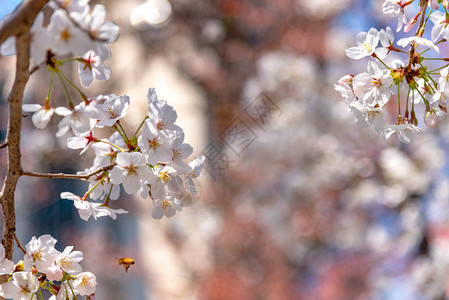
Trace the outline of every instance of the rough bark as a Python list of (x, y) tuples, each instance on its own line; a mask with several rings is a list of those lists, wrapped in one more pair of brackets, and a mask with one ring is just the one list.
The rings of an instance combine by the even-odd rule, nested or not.
[[(6, 140), (4, 144), (7, 145), (8, 159), (6, 176), (4, 184), (0, 193), (0, 204), (2, 205), (4, 221), (2, 243), (5, 248), (5, 258), (12, 259), (14, 249), (15, 223), (15, 217), (14, 198), (17, 182), (21, 174), (21, 164), (20, 137), (22, 118), (22, 102), (24, 90), (29, 77), (30, 28), (33, 23), (35, 18), (41, 9), (49, 0), (25, 0), (11, 15), (6, 17), (0, 24), (0, 44), (11, 36), (16, 36), (16, 71), (14, 83), (8, 98), (9, 106), (9, 116)], [(6, 276), (0, 276), (0, 283), (4, 282), (9, 278)]]

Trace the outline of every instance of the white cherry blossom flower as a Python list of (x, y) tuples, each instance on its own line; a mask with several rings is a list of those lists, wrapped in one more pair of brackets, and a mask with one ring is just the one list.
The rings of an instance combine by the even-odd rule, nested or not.
[(403, 38), (398, 41), (397, 44), (400, 46), (405, 47), (414, 41), (416, 46), (427, 47), (433, 49), (436, 53), (440, 54), (439, 49), (432, 41), (421, 37), (413, 36), (411, 37)]
[(56, 259), (59, 253), (54, 247), (57, 241), (52, 237), (47, 234), (41, 236), (37, 239), (34, 235), (30, 241), (25, 247), (27, 252), (24, 257), (23, 264), (25, 271), (30, 271), (34, 265), (38, 271), (42, 273), (46, 273), (48, 268), (52, 266)]
[(155, 101), (158, 101), (157, 94), (155, 90), (155, 88), (149, 88), (148, 92), (147, 93), (147, 98), (148, 104), (149, 104)]
[(13, 271), (14, 267), (14, 263), (5, 257), (5, 249), (3, 245), (3, 244), (0, 243), (0, 275), (9, 274)]
[(374, 125), (375, 130), (379, 133), (383, 131), (386, 121), (387, 113), (386, 109), (382, 107), (371, 108), (363, 106), (360, 102), (356, 101), (349, 106), (350, 110), (354, 113), (355, 119), (355, 123), (359, 126), (363, 128), (369, 126)]
[(357, 100), (357, 98), (354, 92), (352, 85), (353, 75), (346, 75), (339, 79), (337, 84), (334, 85), (335, 90), (340, 93), (343, 98), (344, 98), (347, 105), (349, 105), (353, 102)]
[(412, 124), (408, 123), (406, 124), (396, 124), (390, 125), (385, 127), (383, 134), (382, 134), (385, 139), (389, 139), (390, 138), (392, 134), (397, 133), (397, 135), (400, 141), (404, 143), (408, 144), (412, 141), (413, 135), (414, 134), (419, 134), (423, 131), (420, 128)]
[(434, 11), (430, 16), (430, 20), (434, 23), (434, 25), (431, 32), (431, 40), (436, 41), (442, 34), (445, 39), (449, 40), (449, 33), (448, 20), (446, 19), (446, 15), (442, 12), (438, 11)]
[(39, 286), (39, 282), (37, 278), (33, 274), (29, 272), (15, 272), (12, 276), (12, 280), (7, 282), (0, 285), (0, 296), (10, 299), (17, 300), (34, 300), (38, 298), (34, 295), (37, 291)]
[(76, 27), (68, 17), (64, 9), (57, 9), (53, 14), (50, 20), (48, 27), (48, 33), (51, 38), (50, 45), (51, 43), (51, 48), (56, 54), (60, 55), (64, 55), (68, 54), (72, 52), (76, 55), (81, 55), (85, 53), (89, 39), (86, 34)]
[(104, 101), (104, 102), (100, 104), (96, 104), (96, 108), (98, 109), (99, 113), (99, 117), (100, 121), (96, 125), (97, 127), (112, 126), (120, 119), (126, 116), (128, 107), (130, 103), (129, 96), (124, 95), (118, 96), (113, 95), (109, 95)]
[(165, 198), (170, 195), (180, 195), (182, 188), (182, 179), (178, 176), (177, 171), (173, 168), (169, 166), (157, 166), (154, 171), (154, 173), (158, 178), (151, 183), (151, 195), (153, 199), (158, 199), (160, 200)]
[(105, 206), (101, 203), (96, 203), (84, 200), (80, 197), (69, 192), (64, 192), (59, 196), (63, 199), (68, 199), (74, 201), (74, 205), (78, 210), (81, 219), (88, 221), (91, 215), (95, 220), (99, 217), (105, 216), (109, 216), (113, 219), (116, 219), (117, 214), (127, 213), (127, 211), (122, 209), (113, 209), (109, 207)]
[(391, 28), (387, 26), (386, 30), (382, 29), (379, 32), (380, 44), (381, 42), (382, 47), (379, 47), (376, 51), (376, 53), (380, 59), (381, 59), (385, 58), (390, 51), (394, 44), (394, 34)]
[(187, 165), (191, 168), (190, 172), (187, 173), (184, 178), (184, 184), (186, 188), (194, 198), (196, 197), (197, 193), (197, 187), (193, 179), (197, 178), (200, 174), (202, 170), (202, 166), (205, 160), (205, 156), (199, 156)]
[(78, 68), (79, 75), (82, 86), (86, 88), (90, 86), (94, 79), (101, 80), (106, 80), (110, 78), (111, 71), (109, 67), (103, 63), (102, 58), (92, 51), (88, 51), (80, 60)]
[(77, 23), (85, 30), (89, 32), (89, 34), (92, 38), (91, 42), (89, 46), (86, 50), (92, 50), (100, 56), (103, 61), (109, 60), (110, 53), (108, 48), (106, 44), (108, 44), (116, 41), (119, 35), (119, 27), (114, 23), (109, 21), (105, 22), (105, 9), (103, 5), (97, 4), (94, 8), (91, 14), (77, 19)]
[(111, 183), (116, 184), (122, 184), (125, 190), (129, 194), (133, 194), (139, 191), (143, 183), (143, 182), (150, 181), (154, 180), (154, 176), (150, 168), (146, 163), (145, 157), (142, 153), (136, 152), (129, 153), (127, 152), (122, 152), (117, 154), (117, 158), (116, 161), (117, 165), (111, 170), (110, 175)]
[(404, 24), (407, 24), (407, 20), (404, 11), (405, 4), (403, 1), (391, 0), (386, 0), (383, 5), (383, 11), (386, 15), (390, 17), (394, 17), (398, 18), (397, 28), (397, 32), (399, 32), (402, 28)]
[(376, 48), (379, 42), (379, 33), (377, 29), (372, 28), (367, 32), (362, 32), (358, 33), (356, 39), (357, 43), (357, 47), (351, 47), (345, 50), (348, 57), (354, 59), (360, 59), (365, 57), (370, 56), (375, 53)]
[(142, 134), (138, 139), (138, 145), (141, 150), (145, 155), (146, 161), (151, 165), (155, 165), (159, 162), (164, 163), (170, 162), (173, 156), (172, 146), (174, 141), (174, 137), (169, 135), (170, 133), (166, 131), (159, 131), (156, 124), (151, 120), (146, 120), (144, 126)]
[(170, 196), (164, 199), (156, 201), (154, 205), (153, 206), (151, 214), (153, 218), (157, 219), (161, 219), (163, 216), (170, 217), (174, 216), (176, 213), (176, 211), (181, 211), (182, 209), (182, 202), (178, 199), (177, 199)]
[[(99, 142), (92, 145), (93, 150), (94, 149), (96, 157), (95, 157), (93, 165), (94, 169), (107, 166), (114, 162), (117, 154), (120, 150), (119, 148), (123, 149), (127, 148), (122, 138), (118, 132), (116, 132), (109, 137), (109, 138), (105, 140), (103, 139)], [(100, 142), (104, 140), (106, 142)]]
[(77, 275), (76, 278), (73, 283), (73, 286), (78, 293), (83, 296), (87, 296), (92, 294), (95, 292), (96, 286), (97, 284), (95, 275), (90, 272), (84, 272)]
[(169, 163), (169, 165), (176, 169), (178, 173), (184, 173), (190, 171), (190, 169), (188, 165), (182, 160), (188, 158), (193, 152), (193, 147), (187, 143), (183, 143), (184, 141), (184, 133), (181, 133), (180, 135), (175, 138), (173, 143), (172, 150), (173, 155), (171, 160)]
[(393, 80), (388, 69), (383, 70), (374, 62), (370, 61), (368, 64), (368, 73), (362, 73), (358, 75), (353, 78), (353, 87), (355, 95), (361, 100), (363, 105), (373, 108), (377, 105), (380, 106), (384, 106), (389, 100), (392, 94), (392, 89), (391, 91), (390, 86), (393, 82)]
[(84, 153), (89, 147), (92, 143), (95, 143), (99, 141), (97, 138), (93, 137), (92, 132), (93, 131), (89, 131), (87, 132), (82, 134), (78, 136), (68, 138), (67, 143), (67, 147), (71, 149), (83, 149), (80, 153), (80, 155)]
[(56, 265), (60, 267), (63, 271), (67, 273), (67, 274), (74, 275), (78, 274), (82, 272), (82, 268), (79, 264), (80, 261), (83, 260), (83, 253), (80, 251), (71, 251), (73, 250), (73, 246), (67, 246), (62, 253), (59, 254), (56, 260)]
[(433, 99), (434, 93), (428, 82), (427, 84), (423, 78), (419, 78), (416, 82), (417, 86), (415, 87), (418, 88), (413, 90), (413, 97), (415, 104), (419, 103), (423, 103), (423, 101), (422, 96), (423, 96), (425, 100), (432, 104), (432, 103), (435, 102), (434, 97)]
[(67, 133), (67, 131), (71, 128), (74, 134), (77, 135), (90, 131), (93, 127), (96, 121), (92, 118), (96, 118), (97, 112), (91, 105), (86, 105), (85, 101), (77, 105), (71, 110), (64, 107), (58, 107), (55, 109), (55, 113), (64, 117), (59, 123), (58, 126), (58, 131), (56, 134), (57, 137), (60, 137)]
[(24, 104), (21, 109), (25, 112), (34, 112), (34, 113), (32, 117), (32, 122), (35, 127), (39, 129), (44, 129), (48, 124), (55, 111), (55, 108), (50, 107), (42, 106), (38, 104)]

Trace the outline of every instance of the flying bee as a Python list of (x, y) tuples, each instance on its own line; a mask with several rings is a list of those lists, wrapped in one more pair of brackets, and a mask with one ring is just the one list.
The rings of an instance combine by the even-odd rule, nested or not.
[(122, 258), (118, 259), (118, 261), (119, 265), (123, 265), (124, 268), (127, 273), (130, 266), (135, 264), (135, 261), (131, 258)]

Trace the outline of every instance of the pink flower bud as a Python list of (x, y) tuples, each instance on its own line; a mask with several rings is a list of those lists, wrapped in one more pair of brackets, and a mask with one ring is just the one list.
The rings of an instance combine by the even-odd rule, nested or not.
[(429, 6), (430, 6), (432, 10), (438, 10), (439, 8), (439, 2), (436, 0), (429, 0)]
[(419, 17), (420, 13), (417, 14), (417, 15), (408, 21), (404, 28), (404, 32), (408, 32), (413, 28), (417, 21)]
[(352, 80), (354, 76), (350, 74), (344, 76), (338, 80), (338, 84), (342, 86), (344, 84), (342, 83), (349, 85), (353, 84), (352, 83)]
[(430, 128), (435, 128), (437, 126), (438, 122), (438, 117), (435, 112), (431, 111), (430, 111), (426, 113), (425, 120), (426, 125)]

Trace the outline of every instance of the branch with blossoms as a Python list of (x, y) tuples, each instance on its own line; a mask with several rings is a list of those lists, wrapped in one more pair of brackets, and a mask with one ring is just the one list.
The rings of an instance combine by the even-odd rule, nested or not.
[[(397, 32), (401, 30), (404, 24), (404, 32), (408, 32), (419, 22), (415, 34), (401, 39), (395, 44), (394, 31), (389, 27), (379, 30), (372, 28), (367, 32), (362, 32), (357, 35), (357, 46), (348, 48), (345, 52), (349, 58), (358, 60), (370, 57), (375, 59), (367, 62), (367, 73), (355, 75), (347, 75), (341, 78), (334, 87), (346, 101), (349, 110), (353, 112), (357, 124), (363, 127), (372, 126), (382, 136), (387, 139), (396, 133), (401, 142), (410, 143), (414, 134), (422, 133), (418, 119), (417, 114), (421, 113), (426, 125), (431, 128), (436, 127), (440, 119), (447, 113), (449, 90), (448, 79), (449, 67), (448, 58), (442, 57), (425, 57), (430, 49), (440, 55), (438, 44), (446, 42), (449, 38), (449, 2), (445, 0), (396, 1), (386, 0), (383, 5), (383, 12), (388, 16), (398, 18)], [(387, 124), (388, 113), (387, 105), (395, 94), (397, 98), (397, 121), (393, 124)], [(407, 21), (406, 12), (414, 2), (418, 2), (419, 11), (414, 17)], [(429, 20), (434, 24), (431, 31), (431, 40), (423, 38), (424, 32), (428, 28)], [(399, 49), (408, 47), (409, 51)], [(435, 65), (440, 61), (442, 65)]]
[[(120, 120), (126, 116), (131, 99), (125, 95), (105, 94), (89, 97), (82, 89), (90, 86), (94, 80), (109, 80), (111, 70), (105, 62), (111, 57), (108, 45), (119, 37), (119, 27), (111, 21), (105, 21), (105, 7), (97, 4), (91, 9), (87, 0), (63, 0), (37, 1), (27, 0), (0, 24), (0, 56), (16, 55), (16, 76), (9, 98), (9, 120), (6, 139), (0, 148), (6, 148), (8, 158), (7, 173), (0, 196), (4, 217), (4, 227), (0, 255), (0, 297), (16, 299), (43, 299), (41, 290), (46, 288), (52, 295), (50, 299), (75, 299), (77, 294), (94, 300), (96, 282), (93, 273), (83, 271), (78, 263), (82, 258), (82, 253), (68, 246), (62, 253), (53, 248), (57, 241), (47, 234), (33, 239), (23, 248), (15, 232), (16, 228), (14, 198), (17, 182), (20, 176), (87, 180), (90, 184), (82, 197), (69, 192), (61, 193), (60, 198), (72, 201), (82, 220), (107, 216), (115, 220), (119, 214), (128, 213), (124, 209), (112, 207), (112, 201), (119, 200), (121, 185), (127, 194), (139, 193), (143, 198), (149, 198), (154, 204), (151, 212), (152, 218), (172, 217), (183, 208), (183, 200), (199, 197), (195, 179), (200, 175), (205, 157), (199, 156), (188, 163), (184, 162), (193, 152), (193, 147), (184, 142), (184, 133), (182, 128), (175, 124), (177, 114), (174, 108), (158, 98), (155, 90), (150, 88), (147, 95), (148, 112), (139, 125), (132, 133), (126, 132)], [(45, 129), (55, 114), (61, 116), (55, 137), (67, 139), (67, 147), (71, 149), (81, 149), (80, 154), (92, 149), (96, 154), (91, 167), (76, 174), (52, 173), (37, 173), (23, 170), (21, 164), (20, 135), (23, 112), (33, 113), (31, 120), (36, 129)], [(50, 81), (47, 94), (42, 103), (22, 104), (23, 93), (29, 78), (40, 66), (45, 66), (50, 74)], [(81, 87), (66, 76), (61, 66), (77, 62)], [(66, 106), (56, 106), (52, 93), (58, 81), (64, 91)], [(14, 264), (11, 260), (15, 242), (25, 255), (23, 261)], [(98, 132), (104, 128), (112, 129), (114, 133), (106, 139), (98, 138)], [(49, 22), (44, 22), (45, 17), (42, 9), (49, 11)], [(76, 97), (71, 96), (70, 88), (76, 93)]]

